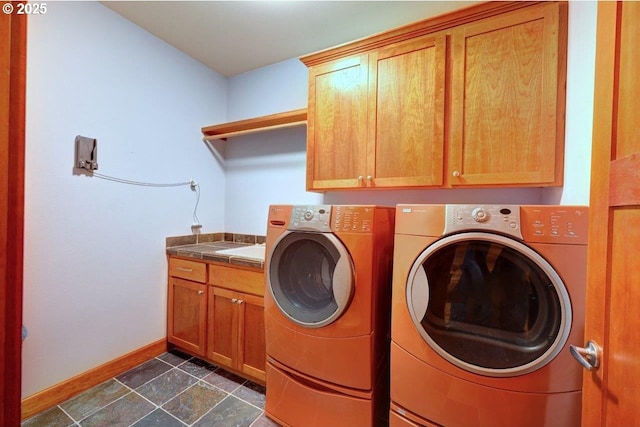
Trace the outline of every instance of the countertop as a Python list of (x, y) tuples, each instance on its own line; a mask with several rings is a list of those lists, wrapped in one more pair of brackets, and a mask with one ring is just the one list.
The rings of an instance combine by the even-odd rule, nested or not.
[[(228, 233), (216, 233), (215, 236), (221, 238), (220, 240), (202, 239), (198, 238), (195, 243), (185, 244), (184, 240), (180, 240), (180, 238), (167, 238), (166, 254), (170, 255), (206, 261), (212, 261), (234, 265), (264, 269), (264, 260), (257, 260), (253, 258), (247, 258), (240, 256), (222, 254), (218, 252), (227, 249), (239, 248), (253, 245), (263, 243), (264, 239), (259, 236), (253, 236), (253, 239), (246, 235), (235, 235)], [(205, 240), (200, 242), (197, 240)]]

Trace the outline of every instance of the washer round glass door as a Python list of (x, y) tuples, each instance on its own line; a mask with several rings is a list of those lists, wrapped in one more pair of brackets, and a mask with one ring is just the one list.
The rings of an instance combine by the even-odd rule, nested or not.
[(281, 312), (293, 322), (304, 327), (315, 328), (332, 324), (347, 308), (354, 290), (353, 269), (351, 259), (344, 245), (331, 233), (318, 233), (289, 231), (282, 235), (274, 246), (267, 269), (268, 286), (274, 301)]
[(534, 371), (549, 363), (561, 350), (567, 339), (571, 325), (571, 305), (567, 291), (559, 276), (549, 263), (536, 252), (518, 241), (500, 235), (478, 232), (467, 232), (446, 237), (427, 247), (416, 260), (408, 276), (407, 289), (407, 301), (410, 314), (420, 334), (435, 351), (451, 363), (468, 371), (488, 376), (502, 377), (519, 375)]

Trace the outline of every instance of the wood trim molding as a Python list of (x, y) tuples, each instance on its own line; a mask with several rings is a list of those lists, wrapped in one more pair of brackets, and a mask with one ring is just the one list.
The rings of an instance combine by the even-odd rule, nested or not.
[(308, 67), (353, 55), (364, 53), (390, 44), (441, 31), (457, 26), (503, 13), (540, 3), (539, 1), (490, 1), (467, 7), (403, 26), (381, 33), (300, 57), (301, 61)]
[(88, 371), (27, 397), (22, 400), (22, 421), (36, 414), (54, 406), (68, 399), (77, 394), (87, 390), (142, 363), (167, 351), (167, 339), (161, 339)]
[(20, 418), (21, 362), (22, 348), (21, 335), (22, 313), (23, 273), (24, 195), (26, 72), (27, 15), (3, 14), (0, 17), (0, 86), (2, 90), (0, 96), (0, 326), (0, 417), (0, 425), (7, 426), (18, 425)]

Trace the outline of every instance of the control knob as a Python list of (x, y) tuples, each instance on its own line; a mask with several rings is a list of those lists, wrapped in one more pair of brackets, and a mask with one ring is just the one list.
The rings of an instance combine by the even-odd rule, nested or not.
[(471, 215), (473, 219), (477, 222), (482, 223), (488, 221), (490, 217), (490, 214), (482, 208), (478, 207), (473, 210)]
[(309, 221), (310, 220), (312, 220), (314, 216), (314, 212), (311, 210), (306, 210), (304, 214), (304, 218)]

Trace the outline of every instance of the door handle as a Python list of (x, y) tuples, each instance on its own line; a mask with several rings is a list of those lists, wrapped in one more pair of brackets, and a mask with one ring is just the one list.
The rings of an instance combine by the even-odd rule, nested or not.
[(572, 345), (569, 346), (570, 352), (573, 357), (587, 370), (590, 371), (599, 368), (599, 360), (598, 355), (600, 351), (600, 347), (596, 343), (592, 341), (588, 341), (585, 348), (583, 348)]

